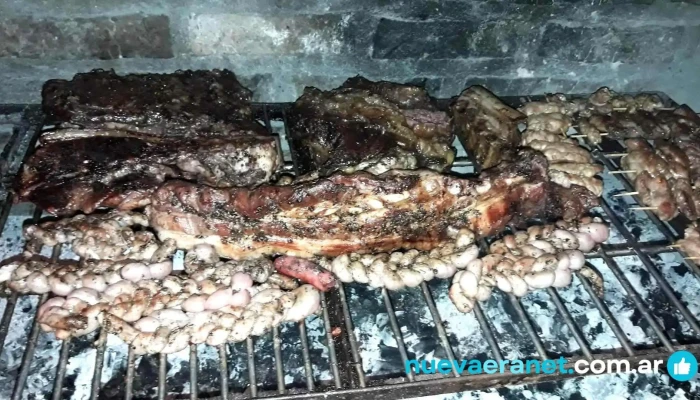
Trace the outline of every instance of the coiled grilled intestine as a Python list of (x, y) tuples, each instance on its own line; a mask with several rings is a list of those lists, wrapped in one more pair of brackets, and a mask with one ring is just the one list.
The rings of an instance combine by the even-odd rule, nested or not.
[(570, 285), (573, 271), (587, 269), (583, 275), (588, 278), (598, 294), (602, 294), (602, 280), (597, 273), (585, 265), (584, 252), (589, 252), (598, 244), (607, 240), (609, 233), (608, 227), (597, 219), (585, 219), (576, 224), (567, 223), (562, 221), (552, 225), (532, 226), (526, 231), (519, 231), (494, 242), (489, 247), (490, 254), (470, 262), (465, 270), (456, 272), (448, 294), (458, 310), (467, 313), (474, 308), (476, 301), (484, 301), (489, 298), (494, 287), (519, 297), (526, 295), (529, 291), (551, 287), (564, 287)]
[(27, 248), (31, 251), (38, 253), (42, 246), (52, 246), (69, 243), (74, 253), (85, 259), (108, 260), (122, 260), (126, 259), (160, 261), (164, 260), (171, 256), (176, 250), (175, 242), (170, 239), (160, 243), (153, 233), (140, 228), (148, 227), (148, 219), (145, 215), (135, 212), (127, 212), (114, 210), (104, 214), (84, 215), (79, 215), (69, 218), (29, 225), (24, 228), (24, 236), (27, 241)]
[(453, 230), (448, 230), (454, 241), (429, 252), (421, 252), (415, 249), (404, 252), (399, 252), (361, 255), (354, 253), (339, 256), (332, 259), (321, 259), (317, 261), (319, 265), (333, 272), (339, 280), (346, 283), (355, 282), (368, 284), (373, 287), (384, 287), (390, 290), (398, 290), (408, 287), (415, 287), (426, 281), (436, 278), (446, 279), (452, 277), (460, 269), (464, 269), (470, 262), (478, 257), (479, 249), (474, 243), (475, 237), (473, 232), (464, 229), (459, 231)]
[(303, 285), (292, 291), (283, 291), (279, 289), (271, 288), (259, 292), (252, 299), (249, 305), (243, 308), (231, 308), (219, 311), (185, 312), (170, 309), (155, 313), (132, 324), (116, 316), (106, 313), (104, 317), (105, 326), (108, 331), (115, 334), (133, 347), (136, 354), (155, 353), (171, 353), (179, 351), (191, 344), (205, 343), (214, 346), (229, 342), (240, 342), (251, 336), (260, 336), (283, 322), (298, 322), (315, 313), (320, 309), (320, 293), (310, 285)]

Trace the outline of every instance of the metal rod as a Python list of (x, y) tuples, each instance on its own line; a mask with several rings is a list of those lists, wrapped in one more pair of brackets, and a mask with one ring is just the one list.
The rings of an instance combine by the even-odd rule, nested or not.
[(252, 338), (248, 337), (246, 341), (247, 346), (248, 360), (249, 385), (251, 397), (257, 397), (257, 384), (255, 367), (254, 350), (254, 344)]
[(70, 349), (70, 338), (62, 341), (59, 359), (57, 366), (56, 374), (51, 398), (53, 400), (57, 400), (61, 399), (62, 395), (63, 383), (65, 377), (66, 371), (66, 367), (69, 353)]
[(190, 400), (197, 400), (198, 396), (198, 367), (197, 344), (190, 344), (189, 368), (190, 378)]
[(347, 302), (343, 284), (339, 284), (338, 289), (347, 335), (349, 341), (354, 362), (357, 373), (359, 384), (362, 388), (366, 387), (366, 383), (361, 358), (354, 331), (354, 329)]
[(91, 388), (91, 392), (90, 399), (93, 400), (97, 399), (100, 389), (101, 378), (107, 337), (108, 335), (106, 329), (102, 328), (100, 331), (96, 344), (96, 351), (94, 368)]
[(630, 356), (634, 356), (635, 352), (632, 347), (626, 335), (617, 322), (615, 318), (604, 303), (599, 298), (586, 278), (577, 273), (577, 275), (581, 284), (588, 293), (591, 300), (610, 327), (625, 351)]
[(18, 294), (14, 292), (8, 297), (1, 321), (0, 322), (0, 354), (4, 348), (4, 343), (8, 333), (9, 327), (14, 311), (18, 298)]
[(223, 344), (218, 346), (220, 366), (220, 378), (221, 396), (223, 400), (228, 400), (228, 389), (229, 385), (228, 380), (228, 370), (227, 361), (226, 346), (227, 345)]
[(637, 308), (650, 325), (664, 346), (669, 351), (673, 351), (673, 347), (671, 343), (661, 327), (644, 303), (639, 295), (634, 289), (617, 264), (613, 259), (609, 257), (601, 250), (600, 253), (603, 259), (634, 303)]
[[(382, 295), (389, 319), (390, 325), (397, 343), (397, 346), (404, 365), (407, 365), (408, 361), (408, 356), (403, 338), (392, 303), (386, 288), (381, 288)], [(412, 369), (408, 369), (407, 376), (409, 382), (413, 382), (415, 379), (415, 375)]]
[(313, 371), (311, 361), (307, 334), (305, 320), (303, 320), (298, 323), (301, 343), (302, 349), (302, 355), (304, 363), (305, 373), (307, 388), (310, 392), (314, 390), (314, 384)]
[(521, 321), (523, 321), (524, 326), (528, 334), (532, 340), (537, 351), (542, 360), (546, 360), (550, 358), (547, 355), (543, 345), (531, 322), (530, 321), (528, 316), (524, 310), (518, 298), (511, 294), (508, 294), (509, 299)]
[(133, 396), (133, 385), (135, 373), (135, 354), (133, 346), (129, 346), (127, 358), (127, 366), (125, 388), (125, 393), (124, 400), (131, 400)]
[(272, 330), (272, 336), (273, 346), (275, 357), (275, 363), (277, 383), (277, 391), (280, 395), (285, 393), (285, 386), (283, 366), (282, 361), (281, 344), (281, 340), (279, 336), (279, 329), (275, 326)]
[(671, 302), (680, 312), (694, 331), (700, 334), (700, 327), (694, 317), (686, 307), (675, 294), (670, 286), (654, 264), (650, 260), (647, 255), (642, 252), (638, 251), (638, 245), (632, 235), (620, 220), (609, 207), (606, 201), (602, 200), (600, 205), (609, 217), (611, 222), (617, 229), (634, 250), (636, 255), (644, 265), (657, 282), (662, 291)]
[(502, 353), (485, 314), (482, 310), (480, 304), (476, 302), (473, 310), (486, 340), (489, 345), (490, 349), (493, 353), (494, 359), (500, 363), (503, 359)]
[(327, 306), (326, 293), (322, 292), (321, 294), (322, 310), (324, 325), (329, 353), (329, 362), (331, 371), (333, 375), (334, 383), (336, 388), (341, 388), (342, 384), (338, 367), (338, 361), (335, 350), (333, 335), (333, 329), (330, 323), (330, 319)]
[[(36, 347), (39, 333), (38, 317), (36, 313), (35, 313), (28, 340), (23, 357), (19, 373), (14, 386), (11, 400), (18, 400), (22, 398), (22, 393), (27, 380), (31, 364)], [(37, 310), (48, 298), (48, 294), (42, 294), (37, 304)]]
[(167, 359), (167, 355), (163, 353), (160, 353), (159, 356), (158, 382), (158, 400), (164, 400), (166, 395), (166, 377)]
[[(660, 220), (656, 214), (650, 210), (644, 210), (645, 214), (662, 234), (665, 237), (671, 242), (675, 241), (676, 237), (668, 228), (666, 223)], [(700, 267), (694, 262), (687, 259), (687, 255), (679, 249), (674, 250), (675, 251), (682, 255), (683, 261), (682, 261), (689, 269), (693, 271), (696, 277), (700, 278)], [(625, 175), (621, 174), (616, 174), (617, 179), (628, 192), (635, 192), (636, 191), (633, 185)], [(604, 164), (611, 171), (619, 169), (617, 165), (613, 164), (611, 160), (605, 156), (601, 156), (602, 153), (596, 151), (596, 159)], [(643, 203), (637, 194), (632, 196), (638, 204), (643, 204)], [(636, 248), (636, 250), (642, 251), (648, 253), (645, 249)]]
[(592, 360), (593, 358), (591, 351), (580, 330), (576, 324), (568, 310), (564, 305), (558, 293), (554, 288), (551, 287), (547, 289), (548, 293), (559, 313), (563, 318), (571, 333), (581, 349), (582, 352), (588, 360)]
[[(421, 289), (424, 298), (427, 304), (437, 331), (442, 345), (452, 366), (455, 365), (455, 361), (456, 361), (452, 347), (449, 342), (445, 328), (436, 306), (433, 298), (426, 283), (427, 282), (421, 282)], [(454, 367), (452, 370), (452, 376), (459, 376), (459, 374)]]
[[(49, 294), (45, 293), (39, 297), (28, 340), (23, 357), (19, 373), (14, 386), (11, 400), (18, 400), (22, 397), (22, 393), (24, 389), (31, 365), (38, 340), (38, 338), (40, 331), (38, 320), (38, 311), (42, 304), (45, 303), (48, 298)], [(53, 246), (51, 260), (54, 261), (58, 260), (61, 250), (61, 245)], [(41, 210), (35, 208), (33, 220), (37, 220), (41, 214)]]

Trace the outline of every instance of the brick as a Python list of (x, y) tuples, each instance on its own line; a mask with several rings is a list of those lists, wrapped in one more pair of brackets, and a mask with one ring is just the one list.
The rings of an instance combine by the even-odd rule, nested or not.
[[(544, 31), (538, 52), (539, 56), (572, 61), (592, 63), (607, 62), (626, 62), (631, 63), (654, 62), (670, 62), (676, 54), (684, 48), (686, 28), (681, 26), (670, 27), (664, 26), (646, 26), (622, 28), (604, 26), (594, 27), (572, 27), (555, 24), (548, 24)], [(698, 37), (694, 40), (697, 45)], [(692, 28), (687, 32), (694, 32)]]
[(346, 50), (348, 46), (345, 41), (350, 35), (347, 29), (350, 17), (341, 15), (307, 15), (283, 17), (228, 14), (221, 15), (201, 14), (192, 16), (188, 21), (185, 34), (187, 51), (195, 55), (234, 54), (253, 56), (268, 54), (288, 55), (293, 54), (336, 54)]
[(431, 21), (425, 22), (382, 19), (379, 23), (375, 36), (372, 57), (379, 59), (422, 58), (443, 59), (473, 57), (509, 57), (517, 53), (519, 45), (528, 46), (538, 30), (534, 29), (534, 24), (509, 21), (478, 22), (474, 21)]
[(124, 15), (126, 16), (87, 18), (59, 19), (37, 19), (26, 17), (0, 20), (0, 57), (63, 59), (89, 59), (93, 58), (104, 59), (131, 58), (169, 58), (173, 56), (170, 35), (169, 17), (162, 16)]

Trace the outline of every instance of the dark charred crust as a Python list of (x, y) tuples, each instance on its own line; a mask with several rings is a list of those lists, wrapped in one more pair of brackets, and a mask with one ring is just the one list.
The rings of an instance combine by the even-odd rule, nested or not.
[(365, 163), (375, 163), (388, 158), (401, 159), (413, 156), (420, 167), (442, 170), (451, 164), (454, 158), (454, 150), (451, 146), (453, 137), (449, 128), (447, 114), (436, 109), (435, 102), (422, 87), (385, 82), (373, 82), (361, 77), (348, 79), (341, 87), (326, 92), (315, 88), (306, 88), (303, 94), (294, 104), (288, 115), (290, 145), (302, 173), (317, 171), (322, 175), (329, 175), (339, 170)]

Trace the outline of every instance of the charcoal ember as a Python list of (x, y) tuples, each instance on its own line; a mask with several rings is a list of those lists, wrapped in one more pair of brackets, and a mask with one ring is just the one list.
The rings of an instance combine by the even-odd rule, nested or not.
[(72, 80), (53, 79), (46, 82), (42, 91), (42, 106), (47, 118), (47, 123), (71, 127), (120, 129), (157, 135), (192, 136), (214, 133), (225, 133), (236, 128), (228, 126), (232, 121), (252, 118), (250, 103), (252, 92), (240, 84), (233, 72), (226, 70), (200, 71), (179, 71), (167, 74), (130, 74), (121, 76), (112, 71), (94, 70), (87, 73), (76, 74)]
[(447, 114), (437, 109), (434, 101), (425, 90), (419, 87), (388, 82), (373, 82), (361, 77), (355, 77), (346, 81), (341, 87), (328, 91), (307, 87), (302, 95), (294, 104), (288, 114), (289, 129), (288, 136), (301, 173), (319, 171), (321, 175), (328, 175), (339, 170), (350, 172), (362, 170), (377, 174), (392, 169), (413, 169), (425, 167), (440, 171), (450, 166), (454, 160), (455, 152), (451, 145), (453, 139)]

